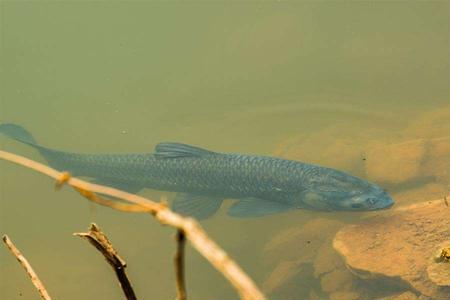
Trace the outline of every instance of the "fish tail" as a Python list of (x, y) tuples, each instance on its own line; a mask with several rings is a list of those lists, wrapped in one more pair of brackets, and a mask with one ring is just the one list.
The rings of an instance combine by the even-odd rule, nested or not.
[(32, 135), (24, 128), (22, 126), (10, 123), (3, 123), (5, 124), (0, 124), (0, 133), (1, 133), (13, 139), (26, 144), (30, 145), (34, 147), (38, 146), (37, 142), (36, 141)]
[(60, 157), (62, 152), (46, 148), (38, 144), (34, 137), (27, 130), (21, 126), (16, 124), (10, 123), (4, 123), (0, 125), (0, 134), (3, 134), (8, 137), (15, 140), (28, 145), (38, 150), (40, 153), (53, 168), (61, 169), (61, 161)]

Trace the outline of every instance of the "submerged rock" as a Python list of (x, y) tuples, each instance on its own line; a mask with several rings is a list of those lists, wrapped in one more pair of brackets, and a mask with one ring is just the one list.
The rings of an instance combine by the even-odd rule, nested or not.
[(318, 251), (322, 246), (325, 241), (331, 239), (334, 235), (344, 223), (336, 220), (321, 218), (313, 219), (302, 225), (289, 228), (282, 231), (271, 239), (264, 247), (263, 252), (263, 259), (266, 263), (270, 263), (280, 261), (293, 261), (312, 262), (316, 256)]
[(343, 291), (347, 292), (351, 290), (352, 285), (352, 281), (353, 275), (346, 269), (337, 269), (325, 274), (320, 278), (322, 290), (327, 293), (330, 294), (337, 292), (341, 292)]
[(419, 297), (415, 294), (409, 291), (407, 291), (399, 294), (387, 297), (379, 298), (375, 300), (419, 300)]
[(364, 176), (365, 172), (364, 165), (364, 150), (367, 143), (376, 139), (385, 141), (387, 133), (380, 130), (373, 129), (362, 132), (355, 129), (354, 124), (348, 125), (341, 124), (338, 126), (328, 127), (309, 135), (300, 135), (289, 138), (279, 143), (274, 152), (275, 156), (316, 164), (341, 170), (360, 177)]
[(425, 158), (423, 162), (422, 169), (423, 174), (428, 177), (432, 177), (445, 186), (450, 187), (450, 135), (445, 137), (437, 138), (430, 140), (427, 146), (428, 146), (427, 156)]
[(282, 288), (285, 289), (296, 277), (301, 272), (308, 266), (312, 265), (319, 253), (324, 252), (319, 250), (327, 247), (332, 250), (331, 241), (338, 229), (344, 225), (341, 221), (319, 218), (310, 221), (301, 226), (290, 228), (280, 233), (267, 243), (264, 249), (263, 256), (264, 263), (275, 263), (275, 267), (266, 279), (263, 285), (266, 292), (270, 293)]
[(365, 163), (368, 180), (395, 185), (411, 182), (429, 182), (430, 180), (445, 185), (450, 184), (450, 136), (445, 136), (440, 138), (411, 140), (399, 143), (387, 144), (375, 143), (369, 146), (366, 152), (367, 157)]
[(321, 300), (320, 296), (313, 290), (311, 290), (309, 296), (309, 300)]
[[(320, 281), (320, 287), (316, 286), (316, 292), (328, 294), (329, 299), (371, 299), (393, 294), (385, 299), (421, 299), (450, 299), (450, 293), (443, 265), (435, 263), (436, 245), (448, 238), (450, 231), (450, 209), (442, 200), (378, 213), (379, 217), (370, 217), (358, 225), (343, 227), (334, 240), (334, 245), (339, 254), (332, 248), (332, 236), (342, 225), (329, 220), (314, 220), (300, 227), (288, 229), (271, 240), (264, 249), (264, 262), (274, 266), (273, 271), (267, 278), (265, 284), (266, 290), (294, 294), (299, 290), (298, 285), (306, 279)], [(352, 122), (324, 128), (311, 134), (300, 134), (282, 141), (274, 151), (276, 156), (332, 167), (375, 182), (387, 189), (397, 203), (408, 204), (426, 199), (444, 197), (450, 189), (450, 106), (423, 115), (405, 128), (391, 130), (374, 128), (361, 130)], [(392, 289), (386, 289), (385, 282), (392, 285)], [(374, 280), (360, 280), (356, 275), (361, 278)], [(446, 201), (450, 206), (450, 196)], [(344, 257), (349, 270), (343, 262)], [(312, 274), (305, 272), (312, 269)]]
[(447, 188), (450, 184), (450, 106), (446, 106), (433, 111), (427, 112), (420, 116), (410, 124), (402, 131), (398, 131), (398, 135), (403, 140), (402, 142), (386, 143), (384, 140), (367, 144), (365, 152), (367, 156), (366, 163), (366, 173), (369, 179), (377, 182), (386, 183), (394, 185), (423, 180), (428, 178), (445, 185)]
[(300, 260), (298, 261), (283, 261), (276, 265), (275, 269), (271, 273), (264, 282), (263, 287), (266, 292), (270, 293), (277, 290), (291, 280), (305, 267), (307, 262), (304, 262)]
[(338, 292), (334, 292), (329, 295), (330, 300), (359, 300), (361, 299), (361, 295), (355, 292), (350, 292), (336, 291)]
[(402, 287), (411, 287), (413, 291), (433, 299), (444, 300), (450, 299), (450, 285), (438, 285), (434, 277), (430, 278), (427, 270), (430, 264), (430, 260), (435, 258), (436, 248), (450, 237), (450, 207), (446, 205), (443, 200), (429, 201), (405, 207), (400, 207), (381, 216), (370, 218), (357, 225), (349, 225), (342, 228), (336, 235), (333, 242), (333, 246), (344, 259), (347, 266), (352, 272), (363, 279), (386, 280)]
[(436, 110), (433, 110), (425, 113), (407, 127), (404, 132), (404, 135), (414, 138), (439, 138), (448, 135), (450, 131), (450, 106), (442, 107)]
[(426, 151), (426, 140), (421, 139), (393, 144), (376, 144), (371, 146), (367, 152), (366, 165), (366, 171), (369, 180), (376, 182), (384, 182), (392, 184), (396, 184), (416, 179), (420, 174), (421, 163), (424, 158)]
[(355, 277), (346, 267), (341, 257), (332, 247), (332, 240), (330, 239), (329, 241), (325, 242), (319, 250), (313, 264), (314, 270), (314, 277), (320, 280), (321, 289), (325, 293), (327, 293), (330, 299), (366, 299), (356, 287), (354, 283)]
[(392, 195), (396, 202), (404, 205), (409, 204), (420, 202), (427, 198), (432, 199), (437, 199), (447, 194), (449, 189), (443, 185), (438, 183), (429, 183), (423, 185), (394, 193)]
[(313, 263), (314, 271), (314, 277), (319, 278), (326, 274), (338, 269), (344, 269), (345, 267), (344, 263), (342, 259), (337, 252), (333, 249), (332, 244), (331, 238), (330, 241), (323, 244), (318, 251), (315, 259)]

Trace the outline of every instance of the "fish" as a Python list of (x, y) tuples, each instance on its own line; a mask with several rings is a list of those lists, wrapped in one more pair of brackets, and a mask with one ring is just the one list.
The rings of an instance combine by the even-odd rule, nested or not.
[(29, 145), (37, 150), (43, 156), (50, 166), (60, 171), (69, 171), (72, 175), (88, 178), (94, 182), (124, 190), (133, 193), (137, 193), (146, 188), (177, 193), (171, 207), (177, 213), (199, 219), (207, 219), (217, 212), (226, 198), (236, 200), (228, 209), (228, 215), (240, 218), (260, 217), (299, 209), (319, 211), (370, 211), (390, 208), (395, 203), (387, 192), (375, 184), (338, 170), (308, 163), (269, 156), (214, 152), (200, 147), (174, 142), (164, 142), (156, 145), (153, 152), (132, 154), (88, 154), (60, 151), (41, 146), (27, 130), (21, 126), (13, 123), (2, 123), (0, 127), (0, 133), (15, 140)]

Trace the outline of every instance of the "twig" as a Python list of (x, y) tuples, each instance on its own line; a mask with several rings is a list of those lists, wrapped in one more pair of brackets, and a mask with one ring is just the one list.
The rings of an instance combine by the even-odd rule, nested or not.
[[(89, 195), (98, 193), (114, 197), (141, 206), (141, 211), (146, 211), (151, 213), (160, 223), (169, 225), (183, 231), (186, 237), (192, 244), (195, 249), (202, 255), (218, 270), (226, 277), (238, 292), (242, 299), (264, 300), (266, 298), (250, 278), (215, 242), (210, 239), (199, 224), (193, 219), (184, 217), (171, 211), (165, 203), (157, 203), (140, 196), (132, 194), (113, 188), (86, 182), (77, 178), (72, 177), (64, 179), (64, 174), (54, 169), (21, 156), (0, 150), (0, 158), (16, 163), (47, 175), (57, 180), (63, 179), (69, 185), (87, 193)], [(118, 208), (103, 202), (98, 204), (100, 204), (117, 209)], [(88, 199), (92, 199), (85, 195)]]
[(125, 271), (126, 263), (118, 254), (107, 237), (100, 229), (95, 223), (91, 223), (90, 228), (88, 233), (74, 233), (74, 235), (78, 236), (87, 240), (91, 244), (98, 250), (100, 251), (107, 261), (113, 268), (119, 281), (121, 287), (125, 295), (127, 300), (136, 300), (136, 297), (134, 291), (128, 278)]
[(176, 236), (177, 246), (177, 250), (174, 259), (175, 267), (176, 281), (177, 295), (176, 300), (186, 300), (186, 294), (184, 264), (185, 237), (184, 232), (178, 229)]
[(44, 286), (31, 266), (27, 260), (17, 248), (6, 234), (2, 236), (3, 241), (10, 251), (16, 258), (22, 266), (26, 271), (32, 282), (38, 291), (42, 299), (47, 300), (51, 300), (51, 298)]

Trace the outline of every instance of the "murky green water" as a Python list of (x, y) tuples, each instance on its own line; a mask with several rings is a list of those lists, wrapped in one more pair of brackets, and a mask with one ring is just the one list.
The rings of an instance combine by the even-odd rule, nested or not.
[[(0, 121), (15, 122), (28, 128), (43, 145), (75, 152), (148, 152), (160, 141), (180, 141), (220, 151), (279, 155), (339, 168), (364, 178), (371, 177), (365, 160), (373, 145), (395, 144), (420, 138), (441, 138), (449, 135), (450, 73), (450, 5), (444, 2), (418, 3), (311, 3), (249, 3), (75, 2), (70, 3), (37, 1), (31, 2), (2, 1), (0, 5), (1, 83)], [(163, 227), (147, 216), (121, 213), (89, 204), (68, 188), (54, 193), (50, 179), (23, 168), (0, 161), (0, 185), (1, 233), (8, 233), (32, 263), (55, 299), (123, 299), (110, 268), (92, 248), (70, 234), (86, 229), (90, 221), (98, 223), (107, 233), (129, 264), (129, 274), (140, 299), (171, 299), (175, 295), (172, 259), (174, 248), (172, 229)], [(315, 249), (302, 242), (268, 257), (262, 252), (269, 241), (285, 229), (297, 227), (320, 217), (347, 223), (355, 222), (368, 214), (294, 212), (257, 219), (231, 219), (223, 208), (217, 216), (203, 223), (208, 233), (234, 257), (261, 287), (277, 263)], [(236, 299), (236, 295), (227, 282), (189, 247), (187, 261), (187, 285), (190, 299)], [(414, 177), (381, 183), (402, 201), (411, 202), (442, 197), (450, 187), (445, 175), (431, 182)], [(37, 295), (24, 273), (6, 250), (0, 249), (0, 298), (5, 299), (36, 299)], [(327, 293), (320, 293), (320, 283), (306, 268), (289, 284), (270, 294), (270, 299), (308, 299), (311, 287), (325, 300)], [(1, 137), (1, 148), (42, 160), (34, 150)], [(144, 191), (146, 196), (156, 196), (153, 191)], [(441, 158), (432, 155), (430, 163)], [(382, 182), (383, 176), (373, 175)]]

